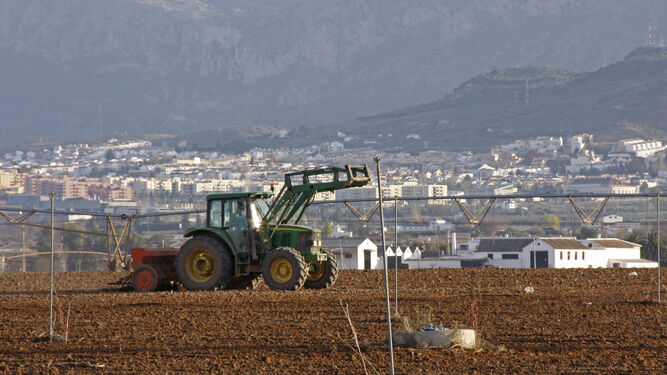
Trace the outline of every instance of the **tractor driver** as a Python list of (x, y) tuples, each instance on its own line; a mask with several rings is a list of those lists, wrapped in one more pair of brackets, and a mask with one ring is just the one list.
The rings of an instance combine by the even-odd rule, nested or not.
[(229, 226), (236, 229), (241, 230), (245, 230), (247, 220), (244, 199), (238, 199), (231, 202), (231, 212), (229, 220)]
[(245, 199), (229, 200), (229, 220), (227, 224), (229, 233), (232, 240), (239, 249), (240, 250), (244, 249), (247, 241), (246, 237), (247, 221), (246, 204)]

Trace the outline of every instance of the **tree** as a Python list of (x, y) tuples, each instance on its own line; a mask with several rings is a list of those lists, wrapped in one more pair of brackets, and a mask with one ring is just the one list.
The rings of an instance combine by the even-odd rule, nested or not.
[[(642, 246), (641, 256), (646, 259), (657, 260), (658, 236), (656, 230), (650, 230), (647, 237), (648, 241), (645, 246)], [(661, 253), (664, 253), (665, 247), (666, 247), (665, 242), (661, 237), (660, 242)]]
[(560, 220), (557, 215), (551, 214), (544, 214), (540, 221), (540, 226), (546, 230), (547, 229), (556, 230), (556, 231), (560, 229)]
[(418, 207), (412, 207), (410, 210), (410, 217), (413, 222), (421, 223), (421, 209)]
[(533, 226), (535, 227), (532, 227), (527, 230), (529, 234), (529, 235), (538, 237), (540, 236), (544, 236), (545, 234), (545, 232), (543, 228), (538, 226)]
[(332, 222), (327, 222), (325, 226), (322, 230), (322, 237), (325, 238), (329, 238), (333, 233), (333, 229), (331, 223)]
[(593, 228), (591, 226), (587, 226), (583, 225), (580, 229), (576, 236), (576, 238), (580, 239), (593, 238), (597, 235), (597, 231)]
[(494, 220), (489, 220), (487, 219), (482, 222), (479, 226), (479, 231), (481, 235), (486, 236), (493, 236), (499, 231), (500, 227), (498, 223)]
[(640, 173), (647, 172), (649, 168), (648, 167), (648, 163), (647, 159), (639, 158), (633, 158), (632, 160), (624, 165), (624, 173)]
[(86, 226), (86, 230), (90, 232), (96, 233), (100, 233), (100, 235), (87, 234), (83, 235), (83, 246), (85, 250), (92, 251), (107, 251), (107, 238), (104, 234), (104, 230), (100, 228), (98, 224), (93, 222), (89, 221)]
[(526, 231), (521, 230), (515, 227), (509, 227), (504, 230), (506, 234), (511, 237), (526, 237), (530, 236), (530, 233)]
[[(652, 260), (657, 260), (657, 245), (658, 239), (657, 232), (651, 229), (645, 237), (635, 233), (629, 234), (623, 240), (640, 244), (641, 246), (640, 254), (641, 258)], [(667, 244), (664, 238), (660, 237), (661, 267), (667, 265)]]
[(38, 231), (36, 242), (36, 246), (38, 251), (47, 251), (51, 249), (51, 230), (49, 229), (51, 225), (51, 221), (45, 221), (40, 224), (45, 227)]
[(63, 227), (68, 231), (64, 231), (63, 236), (63, 247), (68, 250), (81, 250), (84, 245), (84, 237), (82, 233), (70, 232), (70, 231), (79, 231), (84, 229), (76, 224), (67, 224)]
[(552, 173), (560, 174), (564, 174), (566, 171), (566, 167), (564, 162), (559, 160), (554, 159), (550, 159), (546, 161), (546, 166), (549, 167)]
[(129, 241), (125, 238), (123, 239), (123, 243), (121, 246), (121, 248), (123, 252), (124, 252), (126, 248), (128, 252), (130, 249), (138, 247), (145, 247), (148, 240), (146, 237), (137, 234), (133, 234), (129, 237)]
[(639, 235), (633, 232), (634, 233), (628, 233), (623, 239), (626, 241), (636, 243), (640, 243), (641, 240), (640, 239)]
[(369, 236), (370, 232), (368, 227), (366, 223), (361, 222), (357, 222), (350, 225), (354, 236), (364, 238)]
[(115, 158), (115, 152), (112, 150), (107, 150), (107, 152), (105, 154), (105, 158), (108, 160), (110, 160)]
[(95, 166), (93, 166), (89, 175), (89, 177), (102, 177), (104, 174), (100, 168), (101, 167)]

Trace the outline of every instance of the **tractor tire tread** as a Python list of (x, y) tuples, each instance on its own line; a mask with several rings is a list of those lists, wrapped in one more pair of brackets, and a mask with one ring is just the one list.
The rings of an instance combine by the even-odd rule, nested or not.
[(334, 285), (338, 277), (339, 271), (337, 261), (332, 251), (324, 247), (321, 251), (327, 254), (327, 261), (325, 261), (325, 274), (318, 280), (306, 280), (304, 287), (311, 289), (324, 289), (329, 288)]
[[(176, 268), (179, 281), (187, 290), (209, 290), (222, 289), (231, 280), (233, 271), (233, 263), (231, 255), (226, 246), (219, 241), (209, 236), (197, 236), (190, 239), (183, 244), (176, 258)], [(184, 264), (187, 260), (187, 256), (183, 255), (183, 249), (197, 241), (202, 241), (210, 245), (221, 258), (221, 271), (214, 283), (207, 282), (205, 286), (195, 281), (188, 279)]]
[[(264, 259), (262, 266), (262, 273), (264, 281), (269, 288), (275, 290), (297, 290), (302, 287), (307, 279), (307, 264), (300, 253), (292, 247), (279, 247), (270, 251)], [(294, 260), (295, 264), (294, 275), (289, 282), (283, 283), (279, 283), (271, 278), (270, 265), (275, 258), (282, 258)]]

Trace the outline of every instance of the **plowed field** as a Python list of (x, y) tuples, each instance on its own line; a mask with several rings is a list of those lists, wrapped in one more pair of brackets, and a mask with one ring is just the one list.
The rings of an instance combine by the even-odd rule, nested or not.
[[(350, 328), (340, 303), (347, 304), (363, 353), (380, 373), (389, 373), (389, 352), (383, 344), (387, 334), (382, 272), (378, 271), (343, 271), (333, 289), (318, 291), (277, 292), (266, 289), (205, 292), (168, 291), (137, 293), (106, 285), (124, 275), (116, 273), (56, 274), (57, 299), (55, 333), (64, 335), (68, 308), (67, 342), (44, 342), (35, 339), (48, 332), (49, 300), (48, 274), (0, 274), (0, 373), (213, 373), (312, 374), (363, 373), (362, 362), (349, 345), (354, 345)], [(399, 311), (402, 316), (416, 317), (415, 309), (423, 311), (431, 307), (433, 323), (450, 327), (478, 325), (482, 337), (490, 343), (478, 351), (455, 349), (395, 349), (396, 372), (402, 374), (434, 373), (611, 373), (616, 374), (667, 373), (667, 323), (664, 304), (656, 304), (656, 270), (643, 270), (611, 269), (554, 270), (467, 269), (461, 270), (399, 270)], [(400, 319), (393, 319), (393, 330), (403, 329)], [(534, 293), (523, 292), (526, 286), (534, 287)], [(663, 281), (662, 298), (667, 297)]]

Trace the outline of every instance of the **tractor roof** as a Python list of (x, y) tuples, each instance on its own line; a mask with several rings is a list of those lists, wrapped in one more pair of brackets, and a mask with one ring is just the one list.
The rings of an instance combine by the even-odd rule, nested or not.
[(242, 192), (238, 193), (227, 193), (215, 194), (207, 195), (206, 200), (219, 199), (232, 199), (236, 198), (255, 197), (269, 197), (273, 195), (273, 192)]

